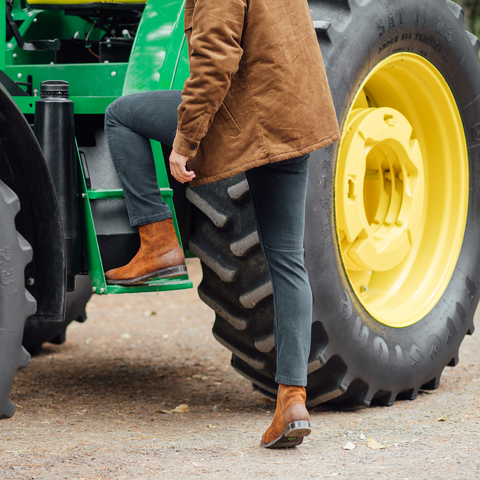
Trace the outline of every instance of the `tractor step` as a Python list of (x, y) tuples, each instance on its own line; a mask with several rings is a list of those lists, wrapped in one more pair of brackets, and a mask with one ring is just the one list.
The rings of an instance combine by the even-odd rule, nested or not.
[(186, 274), (185, 276), (177, 277), (173, 279), (154, 279), (141, 285), (124, 286), (122, 285), (106, 285), (106, 293), (116, 294), (129, 293), (140, 293), (149, 292), (166, 291), (186, 289), (193, 288), (193, 284)]
[[(104, 271), (98, 240), (92, 213), (91, 202), (97, 200), (121, 199), (125, 197), (122, 189), (93, 189), (87, 187), (85, 172), (85, 167), (82, 163), (80, 153), (78, 155), (80, 170), (83, 174), (81, 179), (81, 199), (82, 217), (84, 221), (83, 229), (87, 263), (93, 292), (99, 294), (115, 294), (149, 292), (168, 291), (193, 288), (193, 284), (187, 274), (172, 278), (157, 278), (140, 285), (108, 285), (105, 280)], [(173, 203), (173, 191), (170, 187), (160, 144), (152, 140), (152, 145), (157, 173), (158, 184), (163, 200), (169, 207), (172, 212), (175, 230), (180, 244), (181, 242), (175, 210)]]

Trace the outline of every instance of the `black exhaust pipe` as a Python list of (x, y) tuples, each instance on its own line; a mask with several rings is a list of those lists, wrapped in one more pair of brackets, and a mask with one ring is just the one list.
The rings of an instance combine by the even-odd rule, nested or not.
[(36, 102), (34, 132), (41, 147), (55, 187), (63, 228), (66, 245), (67, 260), (66, 264), (67, 276), (67, 291), (73, 291), (75, 287), (75, 276), (81, 272), (81, 241), (76, 160), (74, 138), (74, 104), (69, 98), (69, 82), (58, 80), (50, 80), (41, 83), (41, 98)]

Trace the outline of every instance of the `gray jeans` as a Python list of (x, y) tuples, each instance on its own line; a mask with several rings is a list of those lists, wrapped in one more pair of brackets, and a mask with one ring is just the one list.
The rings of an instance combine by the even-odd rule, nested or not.
[[(305, 221), (305, 205), (309, 155), (250, 169), (246, 174), (252, 196), (258, 233), (272, 283), (275, 313), (274, 324), (274, 335), (277, 359), (276, 381), (283, 384), (305, 386), (307, 382), (307, 367), (311, 341), (312, 295), (304, 260), (303, 240)], [(130, 221), (133, 226), (151, 223), (173, 216), (168, 207), (162, 200), (157, 183), (150, 138), (172, 146), (177, 126), (177, 108), (181, 101), (181, 91), (154, 91), (123, 96), (106, 108), (105, 129), (111, 156), (123, 186)]]

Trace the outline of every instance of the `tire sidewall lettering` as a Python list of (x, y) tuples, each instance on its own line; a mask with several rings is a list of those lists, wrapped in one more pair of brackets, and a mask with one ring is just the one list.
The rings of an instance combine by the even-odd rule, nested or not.
[(375, 362), (379, 365), (383, 365), (387, 363), (389, 359), (389, 347), (385, 341), (382, 337), (376, 336), (373, 342), (373, 350)]

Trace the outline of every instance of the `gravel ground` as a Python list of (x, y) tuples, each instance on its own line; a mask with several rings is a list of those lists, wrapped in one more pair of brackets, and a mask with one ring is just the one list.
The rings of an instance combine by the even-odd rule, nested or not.
[[(88, 322), (69, 326), (67, 343), (59, 346), (47, 345), (42, 355), (32, 359), (28, 367), (17, 375), (12, 392), (18, 410), (12, 419), (0, 422), (0, 478), (6, 480), (108, 479), (207, 478), (294, 478), (383, 479), (479, 479), (480, 406), (476, 399), (480, 392), (480, 336), (467, 337), (463, 343), (459, 366), (445, 370), (439, 390), (420, 393), (416, 401), (399, 401), (392, 407), (340, 412), (320, 407), (310, 413), (314, 431), (299, 448), (286, 451), (270, 451), (259, 447), (260, 437), (271, 421), (276, 404), (252, 389), (252, 385), (230, 367), (230, 354), (214, 340), (210, 332), (213, 321), (213, 312), (199, 300), (195, 289), (170, 293), (96, 297), (87, 305)], [(197, 260), (189, 260), (189, 270), (196, 286), (200, 281), (201, 271)], [(386, 448), (372, 449), (367, 444), (370, 437)], [(183, 404), (187, 404), (190, 411), (166, 413)], [(349, 442), (356, 447), (351, 450), (343, 449)]]

